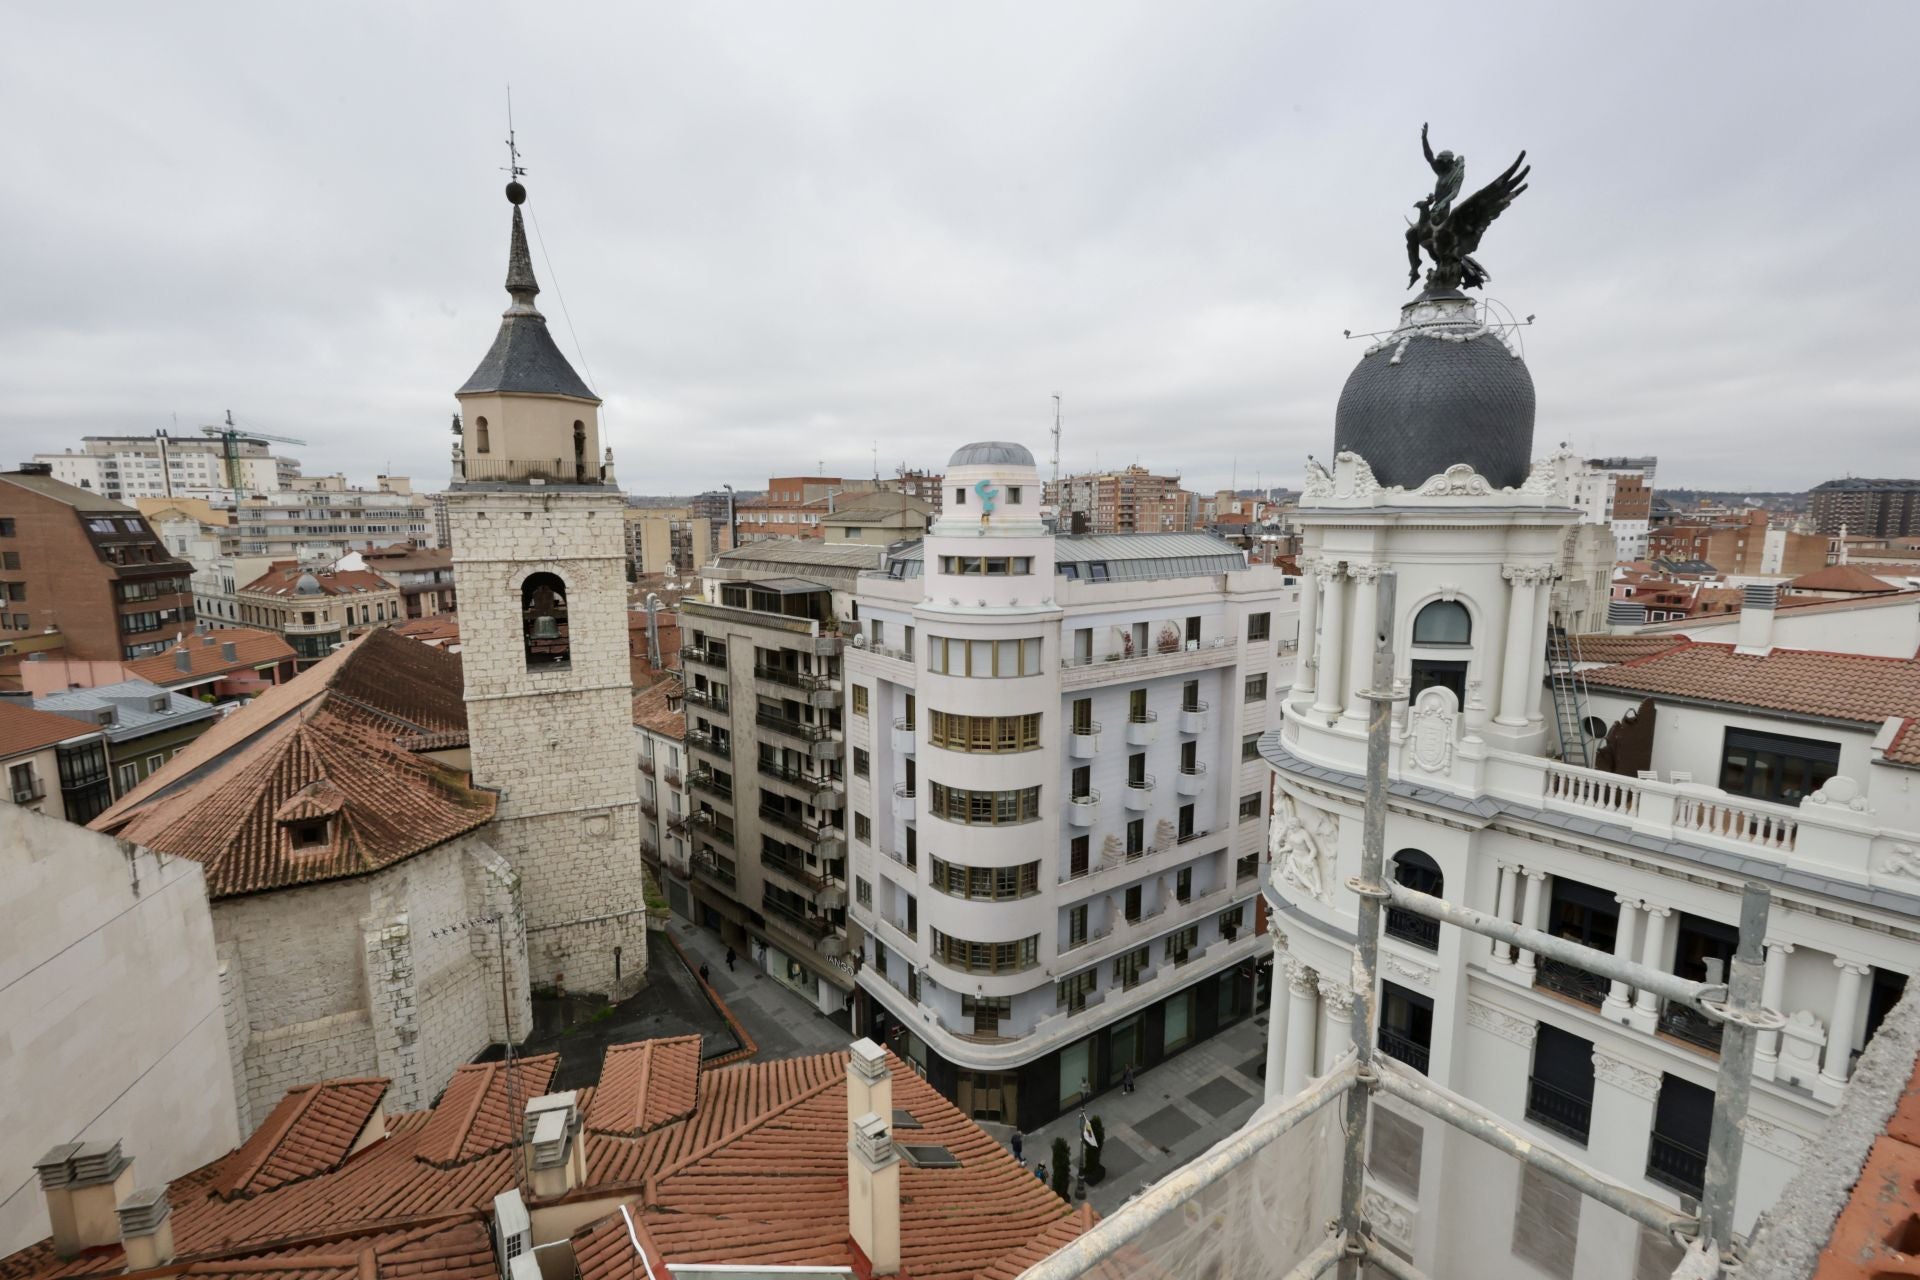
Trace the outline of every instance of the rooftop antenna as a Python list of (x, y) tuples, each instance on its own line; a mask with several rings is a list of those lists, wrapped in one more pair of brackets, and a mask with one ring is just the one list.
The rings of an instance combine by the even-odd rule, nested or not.
[(510, 175), (510, 180), (515, 181), (526, 174), (527, 170), (519, 162), (512, 116), (511, 99), (511, 88), (510, 83), (506, 87), (509, 136), (506, 142), (509, 148), (510, 164), (506, 168)]
[(1052, 455), (1051, 460), (1053, 489), (1057, 506), (1056, 523), (1067, 513), (1070, 504), (1061, 483), (1060, 468), (1060, 458), (1062, 423), (1061, 413), (1062, 397), (1056, 392), (1052, 397), (1055, 408), (1055, 420), (1051, 431), (1052, 445)]

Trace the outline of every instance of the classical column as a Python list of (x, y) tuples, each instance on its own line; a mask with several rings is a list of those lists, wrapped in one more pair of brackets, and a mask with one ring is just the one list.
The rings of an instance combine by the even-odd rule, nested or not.
[(1319, 613), (1318, 604), (1321, 587), (1321, 562), (1315, 559), (1304, 562), (1305, 575), (1302, 580), (1301, 608), (1299, 618), (1299, 639), (1296, 652), (1295, 675), (1290, 701), (1302, 701), (1315, 690), (1316, 642), (1315, 630)]
[(1516, 727), (1527, 725), (1527, 680), (1532, 668), (1534, 602), (1542, 572), (1532, 566), (1505, 565), (1502, 574), (1511, 583), (1506, 641), (1502, 657), (1499, 709), (1495, 723)]
[(1321, 623), (1321, 639), (1316, 648), (1316, 699), (1313, 710), (1325, 714), (1339, 713), (1343, 708), (1343, 689), (1342, 680), (1347, 639), (1345, 613), (1347, 586), (1344, 570), (1335, 562), (1323, 559), (1321, 566), (1326, 581)]
[[(1662, 972), (1666, 971), (1665, 948), (1665, 923), (1672, 912), (1670, 908), (1648, 904), (1646, 908), (1648, 918), (1640, 959), (1642, 965)], [(1641, 990), (1638, 994), (1634, 1012), (1634, 1024), (1642, 1030), (1651, 1032), (1657, 1024), (1660, 998), (1651, 990)]]
[[(1782, 1012), (1787, 957), (1793, 953), (1794, 944), (1771, 942), (1766, 945), (1761, 1004), (1769, 1011)], [(1755, 1072), (1761, 1079), (1772, 1079), (1776, 1077), (1780, 1038), (1780, 1031), (1762, 1031), (1757, 1038), (1755, 1061)]]
[(1351, 1024), (1353, 1008), (1353, 994), (1344, 983), (1322, 978), (1319, 984), (1322, 1017), (1321, 1034), (1322, 1039), (1321, 1058), (1317, 1074), (1325, 1075), (1352, 1045)]
[(1304, 1087), (1313, 1074), (1317, 1005), (1317, 973), (1297, 960), (1289, 960), (1287, 967), (1288, 1000), (1286, 1012), (1287, 1022), (1284, 1077), (1282, 1084), (1282, 1096), (1293, 1097)]
[(1370, 705), (1363, 695), (1371, 681), (1371, 666), (1378, 615), (1378, 582), (1382, 566), (1369, 564), (1351, 565), (1349, 571), (1352, 578), (1353, 616), (1349, 655), (1346, 667), (1350, 688), (1344, 717), (1364, 724), (1369, 719)]
[[(1523, 927), (1537, 931), (1541, 929), (1545, 902), (1546, 873), (1538, 871), (1525, 871), (1526, 884), (1523, 909), (1520, 923)], [(1532, 984), (1536, 969), (1536, 956), (1531, 950), (1519, 949), (1517, 963), (1519, 977), (1528, 985)]]
[(1282, 1002), (1281, 989), (1287, 966), (1284, 935), (1276, 931), (1272, 936), (1272, 958), (1264, 1082), (1264, 1099), (1270, 1102), (1283, 1095), (1282, 1085), (1285, 1068), (1285, 1056), (1288, 1009)]
[[(1614, 958), (1623, 962), (1631, 961), (1633, 953), (1632, 946), (1639, 906), (1633, 898), (1615, 895), (1620, 908), (1613, 953)], [(1614, 979), (1602, 1007), (1603, 1016), (1622, 1023), (1627, 1022), (1632, 1006), (1632, 992), (1625, 980)]]
[(1859, 996), (1869, 967), (1841, 959), (1834, 959), (1837, 975), (1832, 1017), (1828, 1030), (1827, 1044), (1820, 1077), (1834, 1086), (1843, 1086), (1850, 1075), (1855, 1022), (1858, 1016)]
[[(1512, 921), (1515, 895), (1511, 888), (1517, 876), (1517, 869), (1504, 863), (1498, 863), (1497, 870), (1495, 916), (1502, 921)], [(1510, 966), (1513, 962), (1512, 950), (1508, 944), (1495, 939), (1491, 944), (1491, 958), (1493, 963)]]
[(1552, 568), (1540, 569), (1541, 583), (1535, 594), (1535, 615), (1532, 623), (1527, 699), (1528, 715), (1531, 722), (1541, 722), (1545, 684), (1546, 638), (1551, 616), (1552, 584), (1555, 574)]

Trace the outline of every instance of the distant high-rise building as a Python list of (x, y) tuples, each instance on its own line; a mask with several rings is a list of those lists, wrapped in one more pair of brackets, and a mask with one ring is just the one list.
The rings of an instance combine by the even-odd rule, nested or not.
[(1815, 487), (1811, 494), (1812, 516), (1818, 533), (1838, 534), (1843, 526), (1849, 534), (1877, 537), (1900, 537), (1920, 534), (1920, 479), (1847, 478), (1829, 481)]
[[(1089, 533), (1182, 532), (1191, 529), (1198, 514), (1198, 496), (1182, 489), (1179, 476), (1158, 476), (1135, 464), (1120, 471), (1083, 474), (1064, 478), (1048, 487), (1054, 509), (1069, 512), (1076, 518), (1072, 528)], [(1079, 527), (1084, 516), (1084, 530)]]
[[(226, 465), (225, 444), (216, 438), (172, 437), (163, 432), (150, 436), (86, 436), (79, 450), (37, 454), (33, 461), (48, 465), (57, 481), (119, 500), (170, 497), (231, 501), (234, 485)], [(263, 494), (281, 491), (299, 478), (298, 461), (274, 456), (267, 443), (242, 437), (235, 442), (240, 486), (246, 492)]]
[(1575, 477), (1573, 485), (1574, 504), (1584, 512), (1585, 522), (1608, 525), (1615, 539), (1615, 556), (1621, 560), (1647, 559), (1657, 457), (1600, 457), (1588, 460), (1586, 470)]

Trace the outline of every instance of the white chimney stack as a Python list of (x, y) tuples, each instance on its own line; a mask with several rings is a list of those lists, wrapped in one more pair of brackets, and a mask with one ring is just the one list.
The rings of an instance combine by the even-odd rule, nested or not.
[(585, 1144), (580, 1137), (581, 1123), (575, 1090), (532, 1098), (525, 1107), (525, 1133), (527, 1144), (528, 1177), (534, 1196), (544, 1199), (561, 1196), (585, 1183)]
[(871, 1276), (886, 1276), (898, 1273), (901, 1259), (900, 1156), (892, 1143), (890, 1121), (870, 1112), (855, 1120), (848, 1149), (849, 1227), (854, 1245), (866, 1256)]
[(1752, 584), (1744, 588), (1742, 609), (1740, 614), (1736, 648), (1738, 654), (1764, 656), (1772, 651), (1771, 637), (1778, 600), (1778, 586), (1774, 584)]
[(885, 1051), (871, 1039), (863, 1037), (852, 1044), (847, 1071), (848, 1087), (847, 1113), (850, 1133), (861, 1117), (870, 1113), (879, 1115), (891, 1125), (893, 1109), (892, 1098), (892, 1076), (887, 1064)]
[(87, 1249), (114, 1244), (121, 1238), (117, 1207), (133, 1190), (132, 1160), (121, 1153), (119, 1141), (63, 1144), (50, 1150), (35, 1166), (46, 1199), (55, 1251), (62, 1258), (70, 1258)]
[(140, 1271), (169, 1264), (174, 1260), (175, 1250), (168, 1195), (165, 1187), (140, 1189), (119, 1204), (117, 1211), (121, 1239), (128, 1271)]

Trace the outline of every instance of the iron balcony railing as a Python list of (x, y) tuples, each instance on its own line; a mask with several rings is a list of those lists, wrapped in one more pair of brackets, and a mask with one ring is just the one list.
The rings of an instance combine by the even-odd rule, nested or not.
[(1724, 1028), (1724, 1024), (1712, 1021), (1693, 1008), (1669, 1000), (1663, 1007), (1657, 1024), (1659, 1031), (1681, 1041), (1716, 1054), (1721, 1050)]
[(724, 647), (715, 648), (690, 645), (681, 647), (680, 652), (683, 662), (692, 662), (725, 670), (727, 666), (727, 651)]
[(1655, 1130), (1651, 1135), (1645, 1176), (1651, 1180), (1672, 1189), (1697, 1198), (1703, 1194), (1707, 1157), (1705, 1152)]
[(730, 741), (707, 731), (689, 730), (686, 736), (687, 744), (691, 747), (729, 760), (731, 756)]
[(756, 714), (756, 724), (810, 742), (826, 741), (834, 731), (825, 724), (805, 722), (761, 709)]
[(729, 698), (724, 695), (718, 695), (712, 689), (690, 688), (685, 690), (685, 699), (690, 703), (706, 707), (715, 711), (727, 711), (730, 706)]
[(827, 878), (809, 869), (799, 860), (782, 857), (764, 848), (759, 856), (762, 865), (802, 884), (815, 891), (823, 890), (830, 886)]
[(1385, 917), (1384, 931), (1389, 936), (1429, 950), (1437, 951), (1440, 930), (1439, 922), (1396, 908), (1388, 908)]
[(1528, 1119), (1550, 1130), (1583, 1144), (1589, 1140), (1592, 1106), (1591, 1097), (1585, 1098), (1533, 1075), (1529, 1080), (1526, 1113)]
[(1376, 1035), (1379, 1049), (1422, 1075), (1428, 1074), (1430, 1058), (1430, 1047), (1390, 1028), (1381, 1025)]
[(1538, 963), (1535, 985), (1597, 1008), (1601, 1006), (1611, 986), (1610, 980), (1581, 968), (1552, 958), (1542, 958)]
[(802, 815), (775, 805), (763, 804), (758, 810), (761, 821), (811, 841), (838, 838), (840, 833), (836, 828), (808, 822)]
[(833, 924), (824, 917), (809, 915), (803, 910), (785, 904), (771, 897), (763, 897), (761, 905), (763, 910), (778, 918), (787, 924), (816, 939), (824, 938), (833, 931)]
[(757, 665), (754, 669), (755, 677), (769, 681), (810, 691), (816, 691), (832, 687), (830, 678), (824, 675), (776, 666)]
[(734, 798), (734, 794), (731, 784), (722, 782), (712, 772), (697, 768), (688, 775), (689, 784), (692, 788), (731, 804)]

